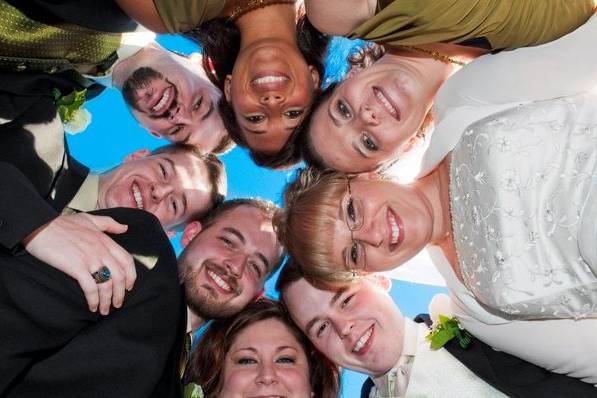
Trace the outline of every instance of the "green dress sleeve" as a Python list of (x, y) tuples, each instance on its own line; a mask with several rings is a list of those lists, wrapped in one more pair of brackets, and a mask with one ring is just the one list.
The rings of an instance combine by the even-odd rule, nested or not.
[(594, 0), (409, 0), (378, 0), (377, 13), (352, 31), (349, 36), (388, 45), (417, 45), (438, 42), (460, 43), (471, 40), (483, 38), (487, 40), (493, 49), (509, 49), (536, 45), (554, 40), (570, 32), (587, 21), (594, 11)]
[(203, 22), (217, 17), (222, 12), (227, 2), (223, 0), (153, 0), (154, 4), (161, 19), (164, 25), (170, 33), (176, 33), (185, 32), (199, 25)]

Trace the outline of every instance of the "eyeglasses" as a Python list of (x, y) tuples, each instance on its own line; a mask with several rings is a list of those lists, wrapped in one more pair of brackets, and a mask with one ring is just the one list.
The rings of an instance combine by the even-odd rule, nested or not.
[(351, 240), (350, 248), (344, 249), (343, 253), (344, 261), (346, 269), (353, 271), (359, 270), (364, 271), (366, 268), (366, 253), (364, 245), (359, 241), (354, 239), (354, 232), (359, 230), (363, 224), (363, 207), (362, 202), (358, 199), (353, 198), (351, 188), (350, 179), (346, 178), (348, 193), (348, 199), (343, 210), (344, 214), (344, 218), (350, 232)]

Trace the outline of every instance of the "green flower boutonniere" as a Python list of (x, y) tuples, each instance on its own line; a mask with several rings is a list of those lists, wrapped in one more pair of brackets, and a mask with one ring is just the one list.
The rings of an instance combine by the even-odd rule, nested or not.
[(431, 343), (431, 348), (435, 350), (443, 347), (446, 343), (456, 337), (460, 347), (464, 349), (472, 342), (472, 335), (467, 331), (461, 327), (457, 319), (454, 317), (449, 318), (440, 314), (439, 316), (439, 320), (426, 337)]
[(203, 392), (200, 386), (194, 383), (190, 383), (184, 387), (183, 397), (186, 398), (204, 398)]
[(66, 132), (72, 134), (76, 134), (85, 130), (91, 122), (91, 113), (83, 107), (85, 100), (85, 95), (87, 90), (74, 91), (64, 97), (58, 89), (53, 89), (52, 93), (54, 97), (58, 112), (63, 123)]

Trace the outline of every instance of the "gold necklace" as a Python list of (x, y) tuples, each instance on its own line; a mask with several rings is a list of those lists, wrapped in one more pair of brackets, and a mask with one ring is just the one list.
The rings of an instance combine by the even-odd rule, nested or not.
[(276, 4), (291, 4), (295, 3), (295, 0), (251, 0), (243, 6), (238, 6), (233, 9), (230, 14), (229, 21), (236, 21), (242, 16), (248, 13), (257, 9), (265, 7)]
[(407, 45), (400, 45), (395, 47), (414, 51), (428, 55), (432, 58), (438, 61), (448, 64), (450, 63), (462, 66), (466, 65), (466, 63), (456, 60), (452, 58), (447, 55), (435, 50), (428, 50), (420, 47)]

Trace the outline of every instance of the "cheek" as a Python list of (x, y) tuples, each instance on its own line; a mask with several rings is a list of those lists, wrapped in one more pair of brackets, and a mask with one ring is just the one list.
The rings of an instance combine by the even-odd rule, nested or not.
[(225, 370), (224, 373), (223, 385), (222, 387), (221, 396), (230, 397), (240, 396), (252, 383), (255, 379), (256, 376), (253, 371), (246, 369), (234, 369), (232, 370)]
[(292, 369), (282, 369), (277, 371), (277, 374), (281, 381), (287, 386), (288, 390), (295, 392), (299, 396), (303, 396), (304, 393), (311, 393), (311, 388), (309, 378), (309, 373), (307, 368), (299, 367)]

